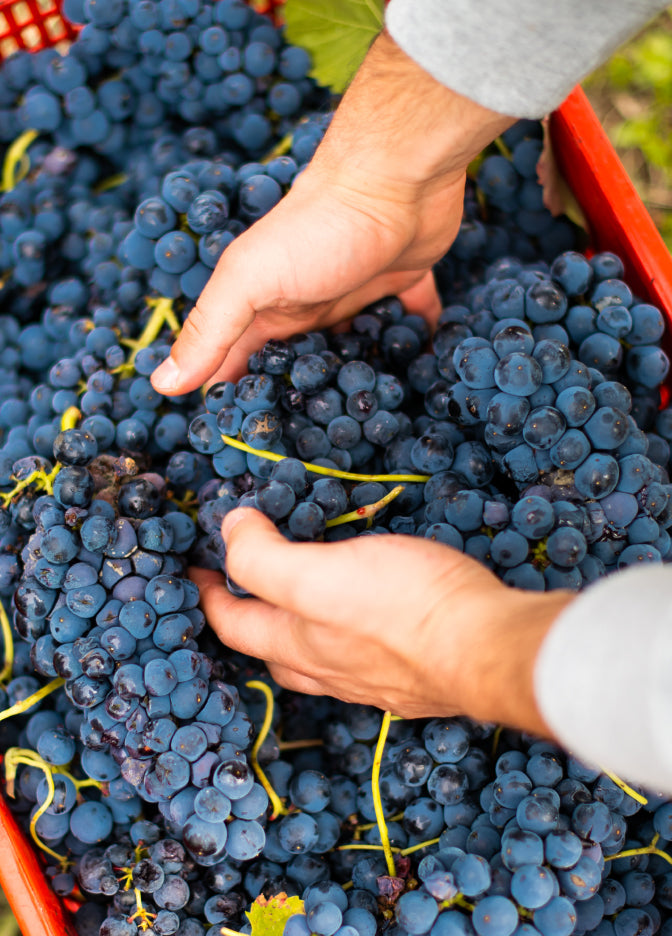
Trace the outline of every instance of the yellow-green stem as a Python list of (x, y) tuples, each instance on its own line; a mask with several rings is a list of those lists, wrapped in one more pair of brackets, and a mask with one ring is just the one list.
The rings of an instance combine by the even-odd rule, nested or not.
[(393, 878), (396, 874), (396, 870), (383, 808), (380, 791), (380, 774), (383, 752), (389, 730), (391, 712), (384, 713), (380, 731), (374, 755), (372, 771), (372, 794), (375, 814), (389, 875)]
[(24, 132), (11, 144), (6, 153), (2, 173), (2, 192), (10, 192), (29, 170), (29, 163), (23, 159), (29, 147), (39, 135), (37, 131), (30, 129)]
[[(397, 482), (425, 483), (430, 480), (430, 475), (410, 474), (361, 474), (334, 469), (302, 461), (301, 463), (309, 472), (345, 480), (362, 481)], [(257, 450), (243, 442), (230, 436), (222, 434), (222, 440), (228, 445), (234, 448), (259, 457), (278, 462), (283, 460), (289, 456), (264, 450)]]
[[(414, 845), (404, 849), (394, 846), (388, 845), (390, 853), (405, 856), (409, 855), (424, 848), (437, 844), (441, 839), (435, 838)], [(364, 851), (368, 850), (379, 851), (386, 851), (386, 847), (383, 845), (360, 843), (354, 842), (338, 846), (336, 850), (359, 850)], [(376, 824), (372, 824), (372, 827)]]
[(142, 904), (142, 896), (141, 892), (138, 888), (134, 888), (134, 892), (136, 901), (136, 912), (128, 918), (130, 922), (136, 919), (139, 920), (138, 926), (142, 931), (149, 929), (152, 920), (156, 918), (157, 914), (147, 911)]
[(644, 796), (636, 791), (626, 783), (613, 773), (603, 768), (602, 769), (605, 775), (622, 790), (636, 801), (642, 805), (646, 805), (648, 803), (648, 799)]
[(325, 526), (330, 527), (360, 520), (366, 519), (370, 527), (373, 517), (388, 504), (398, 496), (404, 489), (404, 485), (398, 485), (382, 498), (377, 501), (341, 515), (327, 521)]
[(290, 151), (293, 141), (293, 134), (289, 133), (284, 136), (273, 149), (261, 159), (262, 164), (267, 164), (275, 158), (284, 155)]
[(627, 849), (616, 854), (604, 858), (605, 862), (627, 857), (631, 857), (641, 855), (653, 854), (663, 859), (672, 865), (672, 856), (662, 850), (657, 848), (656, 845), (661, 835), (656, 834), (652, 840), (651, 845), (638, 848)]
[(401, 855), (406, 856), (411, 854), (426, 847), (428, 847), (439, 843), (440, 839), (438, 837), (433, 839), (420, 843), (414, 845), (407, 848), (401, 850)]
[(258, 754), (268, 734), (272, 724), (274, 709), (274, 700), (271, 688), (261, 680), (251, 680), (246, 683), (247, 687), (257, 689), (264, 694), (266, 701), (266, 710), (261, 728), (253, 746), (250, 756), (253, 768), (260, 782), (266, 791), (273, 807), (271, 820), (281, 815), (285, 815), (289, 812), (276, 792), (259, 763)]
[[(354, 831), (357, 833), (368, 831), (378, 825), (375, 821), (370, 823), (360, 824), (355, 827)], [(388, 821), (393, 822), (401, 821), (404, 816), (404, 812), (399, 812), (390, 817)]]
[(123, 375), (132, 375), (134, 368), (135, 360), (139, 351), (150, 346), (159, 336), (165, 324), (169, 326), (175, 337), (180, 333), (180, 324), (173, 310), (173, 300), (163, 297), (154, 299), (149, 297), (146, 301), (148, 306), (153, 310), (139, 338), (135, 339), (122, 339), (120, 343), (131, 349), (131, 354), (126, 362), (115, 369), (115, 373), (119, 373)]
[(0, 628), (2, 635), (4, 650), (4, 664), (0, 674), (0, 687), (11, 678), (14, 659), (14, 644), (12, 631), (8, 616), (1, 600), (0, 601)]
[(100, 194), (120, 186), (129, 180), (129, 176), (123, 173), (118, 173), (107, 178), (102, 181), (96, 186), (94, 187), (94, 191), (96, 194)]
[(64, 411), (61, 418), (60, 425), (61, 431), (65, 431), (76, 428), (77, 424), (81, 418), (81, 411), (75, 406), (71, 406)]
[(25, 699), (6, 709), (0, 713), (0, 721), (24, 713), (34, 706), (39, 701), (63, 686), (66, 681), (62, 678), (58, 677)]
[(66, 856), (60, 854), (49, 847), (40, 838), (36, 829), (37, 822), (49, 807), (53, 801), (55, 790), (52, 767), (38, 754), (32, 750), (19, 748), (9, 748), (5, 755), (5, 771), (8, 794), (13, 797), (14, 793), (14, 782), (19, 764), (41, 770), (44, 774), (47, 783), (48, 791), (46, 799), (37, 809), (30, 822), (29, 829), (31, 836), (38, 847), (58, 861), (62, 869), (66, 870), (70, 863)]

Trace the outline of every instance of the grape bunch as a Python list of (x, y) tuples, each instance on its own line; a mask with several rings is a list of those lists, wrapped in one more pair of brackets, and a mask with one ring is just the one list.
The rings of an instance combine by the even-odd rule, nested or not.
[[(96, 439), (83, 429), (68, 429), (58, 435), (54, 447), (61, 468), (54, 473), (53, 494), (39, 496), (33, 506), (35, 528), (22, 552), (23, 575), (14, 595), (14, 625), (19, 635), (31, 645), (31, 659), (38, 675), (63, 680), (65, 696), (81, 716), (78, 735), (83, 747), (80, 757), (82, 767), (91, 779), (107, 782), (121, 777), (145, 802), (160, 804), (175, 827), (180, 827), (185, 846), (194, 860), (207, 865), (227, 854), (239, 860), (255, 857), (264, 845), (264, 832), (255, 819), (266, 810), (267, 796), (255, 780), (244, 751), (250, 736), (250, 721), (237, 713), (238, 692), (219, 678), (213, 658), (199, 652), (196, 638), (206, 624), (197, 604), (199, 590), (183, 575), (183, 558), (196, 534), (190, 517), (162, 501), (159, 477), (139, 474), (131, 459), (97, 455)], [(115, 814), (102, 802), (67, 815), (66, 808), (59, 814), (61, 838), (68, 830), (90, 845), (108, 838)], [(36, 752), (53, 766), (69, 765), (75, 754), (74, 740), (61, 730), (44, 728), (39, 737)], [(225, 825), (234, 801), (238, 824)], [(133, 797), (130, 817), (139, 809), (138, 796)]]
[[(287, 342), (271, 341), (250, 361), (254, 372), (234, 384), (216, 384), (205, 396), (206, 412), (192, 420), (188, 434), (195, 451), (209, 457), (221, 482), (212, 481), (200, 491), (201, 558), (225, 557), (219, 530), (223, 516), (240, 503), (255, 506), (277, 523), (288, 539), (341, 539), (362, 532), (366, 523), (355, 511), (371, 506), (375, 517), (374, 530), (425, 536), (464, 551), (491, 566), (509, 584), (527, 588), (564, 587), (574, 589), (627, 565), (670, 559), (670, 415), (655, 410), (655, 388), (668, 372), (669, 360), (659, 345), (664, 325), (660, 311), (651, 305), (636, 303), (626, 285), (613, 274), (622, 271), (615, 257), (599, 254), (590, 263), (577, 253), (562, 254), (546, 273), (507, 259), (491, 265), (490, 277), (472, 306), (447, 305), (428, 352), (421, 352), (427, 337), (424, 321), (405, 315), (396, 299), (377, 304), (354, 317), (352, 334), (325, 339), (318, 335), (297, 336)], [(613, 318), (622, 317), (621, 341), (613, 336)]]
[[(0, 71), (0, 143), (7, 144), (4, 175), (13, 180), (0, 197), (0, 273), (9, 285), (44, 290), (47, 269), (51, 282), (61, 276), (78, 276), (101, 302), (119, 301), (129, 312), (142, 297), (146, 284), (136, 268), (118, 257), (119, 247), (131, 229), (137, 202), (160, 194), (158, 175), (181, 168), (188, 160), (216, 158), (230, 170), (246, 160), (262, 158), (292, 132), (295, 121), (324, 102), (324, 95), (307, 75), (311, 63), (305, 50), (286, 44), (280, 29), (240, 0), (135, 3), (125, 0), (111, 4), (72, 2), (64, 14), (84, 27), (65, 53), (49, 47), (33, 55), (22, 51), (11, 56)], [(307, 163), (323, 132), (313, 125), (293, 142), (299, 160)], [(198, 266), (187, 278), (185, 295), (196, 298), (208, 265)], [(200, 225), (221, 221), (221, 205), (201, 206)], [(217, 190), (221, 180), (215, 170), (205, 191)], [(167, 281), (159, 276), (158, 295), (168, 295)], [(292, 170), (283, 171), (284, 186)]]
[(0, 739), (12, 808), (47, 859), (46, 874), (58, 895), (84, 899), (74, 918), (79, 936), (203, 936), (212, 927), (259, 935), (247, 911), (273, 898), (295, 900), (283, 936), (656, 936), (670, 936), (672, 805), (543, 741), (459, 718), (393, 722), (374, 709), (279, 690), (261, 662), (224, 649), (205, 626), (187, 564), (227, 570), (221, 519), (238, 504), (259, 508), (292, 540), (311, 541), (399, 533), (430, 538), (477, 558), (510, 585), (527, 589), (578, 588), (626, 566), (672, 559), (671, 410), (659, 406), (668, 369), (662, 312), (632, 294), (614, 254), (580, 255), (581, 233), (545, 210), (535, 171), (543, 140), (539, 123), (520, 121), (473, 167), (457, 242), (435, 268), (445, 306), (435, 334), (391, 297), (363, 309), (343, 334), (310, 333), (268, 343), (250, 358), (246, 377), (168, 401), (155, 393), (149, 380), (226, 246), (281, 199), (315, 151), (329, 122), (324, 95), (307, 76), (310, 58), (241, 0), (64, 0), (65, 14), (84, 28), (69, 50), (14, 54), (0, 69), (0, 141), (7, 147), (0, 200), (0, 264), (5, 302), (0, 320), (0, 614), (7, 659), (0, 675)]
[(470, 288), (480, 283), (489, 264), (501, 257), (514, 257), (523, 263), (533, 263), (541, 259), (549, 263), (561, 253), (579, 248), (585, 243), (581, 233), (565, 216), (555, 216), (544, 206), (544, 191), (537, 179), (537, 164), (543, 152), (543, 129), (538, 121), (520, 120), (504, 132), (501, 138), (481, 156), (471, 168), (466, 188), (464, 217), (453, 246), (436, 267), (437, 278), (445, 290), (453, 294), (459, 302)]
[[(296, 126), (290, 151), (295, 155), (278, 155), (266, 163), (246, 162), (236, 168), (228, 162), (203, 159), (191, 160), (168, 172), (161, 180), (160, 192), (143, 199), (136, 208), (133, 226), (119, 246), (118, 259), (133, 271), (141, 271), (147, 289), (169, 298), (196, 301), (226, 247), (251, 224), (272, 209), (286, 192), (322, 137), (328, 120), (317, 115)], [(306, 159), (302, 164), (294, 156)], [(158, 140), (157, 149), (164, 144)]]
[(137, 2), (122, 0), (104, 4), (91, 0), (66, 2), (63, 13), (70, 21), (84, 26), (65, 54), (49, 47), (35, 54), (17, 53), (3, 66), (0, 90), (0, 139), (9, 143), (25, 129), (50, 135), (57, 145), (69, 149), (88, 146), (123, 166), (125, 148), (149, 142), (156, 131), (173, 121), (187, 125), (214, 124), (219, 135), (241, 149), (263, 153), (276, 135), (275, 122), (282, 136), (289, 120), (305, 110), (314, 93), (314, 83), (307, 77), (311, 61), (305, 50), (287, 45), (279, 29), (241, 0), (207, 2), (180, 0)]

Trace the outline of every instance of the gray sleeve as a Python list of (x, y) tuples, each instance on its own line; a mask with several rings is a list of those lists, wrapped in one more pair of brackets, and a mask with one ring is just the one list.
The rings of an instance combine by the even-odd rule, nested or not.
[(386, 10), (386, 26), (391, 36), (404, 51), (442, 84), (492, 110), (515, 117), (541, 118), (561, 103), (576, 83), (601, 63), (624, 41), (667, 5), (668, 0), (558, 0), (549, 4), (539, 0), (391, 0)]
[(554, 623), (544, 641), (535, 666), (535, 694), (543, 717), (561, 742), (585, 761), (609, 769), (624, 779), (672, 794), (672, 566), (649, 565), (612, 575), (591, 586), (571, 603)]

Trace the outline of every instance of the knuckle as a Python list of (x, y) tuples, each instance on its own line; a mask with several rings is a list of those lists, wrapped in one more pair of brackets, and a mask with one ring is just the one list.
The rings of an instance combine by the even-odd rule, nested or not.
[(185, 321), (181, 333), (180, 338), (184, 338), (188, 342), (200, 341), (204, 340), (207, 336), (209, 328), (209, 317), (198, 304), (196, 304)]

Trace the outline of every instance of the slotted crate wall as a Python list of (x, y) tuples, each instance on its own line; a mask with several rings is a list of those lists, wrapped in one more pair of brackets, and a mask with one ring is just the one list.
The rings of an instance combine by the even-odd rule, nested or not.
[(70, 41), (76, 36), (78, 30), (61, 15), (61, 0), (0, 0), (0, 62), (17, 50), (38, 51), (43, 48)]

